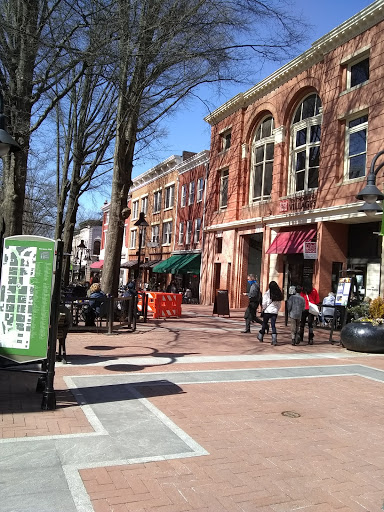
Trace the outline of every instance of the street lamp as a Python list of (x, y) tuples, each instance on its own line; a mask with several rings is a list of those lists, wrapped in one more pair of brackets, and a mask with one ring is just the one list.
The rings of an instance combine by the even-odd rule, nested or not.
[(77, 258), (79, 259), (79, 279), (81, 282), (81, 266), (83, 258), (84, 251), (88, 250), (87, 249), (86, 245), (84, 244), (84, 240), (81, 240), (81, 241), (77, 248), (78, 248)]
[(140, 286), (141, 276), (141, 272), (140, 263), (142, 244), (143, 232), (144, 228), (148, 227), (149, 225), (145, 219), (144, 212), (140, 212), (139, 218), (134, 225), (138, 227), (139, 229), (139, 238), (138, 259), (138, 283)]
[(20, 150), (21, 148), (5, 129), (6, 127), (4, 111), (4, 106), (3, 97), (0, 91), (0, 157), (7, 155), (10, 151), (15, 152)]
[(380, 163), (375, 169), (376, 162), (380, 156), (384, 155), (384, 149), (376, 154), (372, 161), (369, 173), (367, 176), (367, 184), (356, 197), (358, 200), (362, 200), (366, 202), (362, 206), (358, 211), (364, 213), (370, 217), (374, 217), (378, 213), (382, 213), (383, 211), (382, 206), (376, 201), (382, 201), (384, 197), (383, 193), (376, 187), (376, 176), (380, 169), (384, 168), (384, 162)]

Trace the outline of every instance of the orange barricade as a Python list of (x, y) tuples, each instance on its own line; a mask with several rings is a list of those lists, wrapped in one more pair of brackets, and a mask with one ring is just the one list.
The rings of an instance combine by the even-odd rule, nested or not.
[[(181, 317), (181, 312), (182, 294), (180, 293), (147, 292), (148, 300), (148, 312), (153, 312), (153, 318)], [(140, 312), (142, 309), (142, 299), (140, 297), (138, 304), (138, 308)]]

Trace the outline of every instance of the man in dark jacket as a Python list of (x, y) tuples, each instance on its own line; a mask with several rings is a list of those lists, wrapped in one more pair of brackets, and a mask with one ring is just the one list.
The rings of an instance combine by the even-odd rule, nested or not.
[(258, 283), (254, 274), (249, 274), (248, 277), (249, 292), (243, 295), (248, 295), (249, 299), (249, 304), (245, 312), (244, 316), (246, 324), (245, 325), (245, 330), (241, 333), (250, 333), (250, 326), (251, 322), (256, 322), (261, 324), (262, 322), (261, 318), (257, 317), (256, 313), (261, 299), (260, 287)]

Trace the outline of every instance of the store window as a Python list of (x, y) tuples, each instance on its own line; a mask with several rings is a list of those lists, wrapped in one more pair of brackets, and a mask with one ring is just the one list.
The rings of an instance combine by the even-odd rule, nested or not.
[(291, 177), (289, 189), (291, 193), (301, 192), (306, 192), (317, 188), (319, 179), (320, 147), (322, 115), (322, 107), (320, 97), (316, 94), (312, 94), (304, 99), (297, 108), (291, 128)]
[(252, 151), (252, 165), (250, 185), (251, 189), (250, 196), (252, 201), (257, 201), (269, 198), (272, 190), (272, 180), (274, 149), (274, 133), (273, 135), (274, 124), (273, 117), (269, 116), (260, 123), (256, 131)]
[(345, 179), (350, 180), (365, 176), (366, 172), (367, 133), (368, 127), (368, 115), (362, 115), (351, 120), (347, 120), (346, 125), (345, 159)]

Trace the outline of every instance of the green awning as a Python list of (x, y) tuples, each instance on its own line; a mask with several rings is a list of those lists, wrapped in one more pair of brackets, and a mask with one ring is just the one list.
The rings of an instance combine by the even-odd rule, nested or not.
[(176, 254), (171, 256), (167, 259), (161, 262), (157, 265), (152, 268), (153, 272), (158, 273), (183, 274), (191, 273), (194, 274), (200, 274), (201, 253), (190, 253), (188, 254)]

